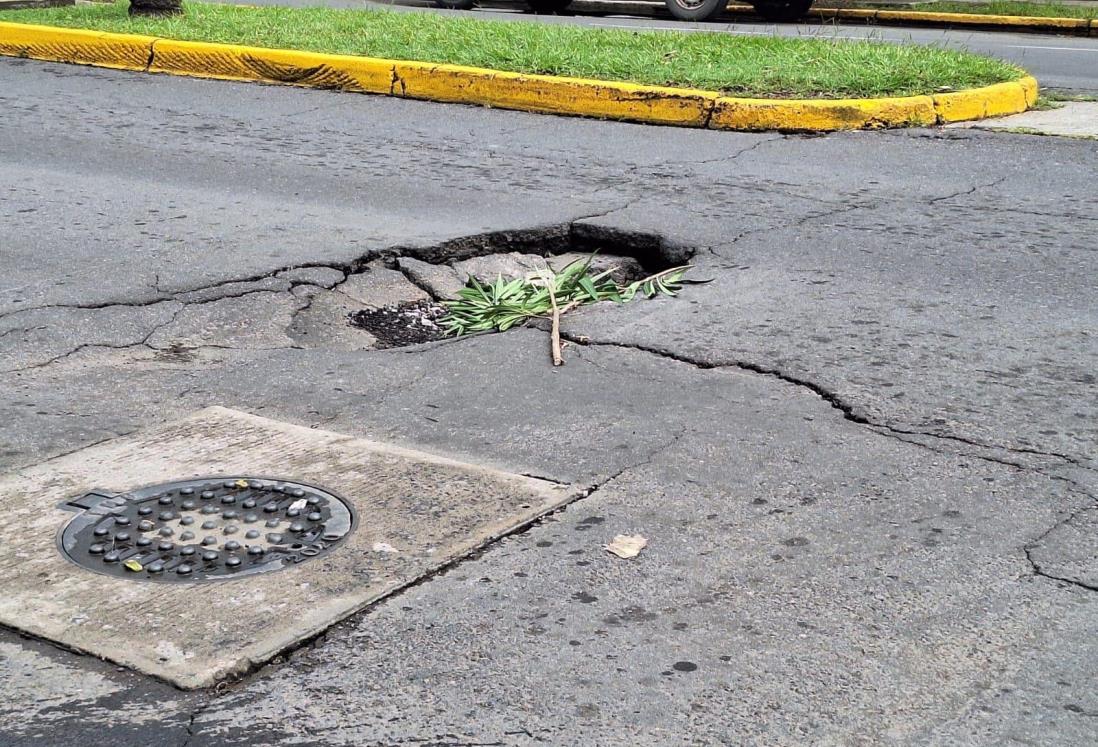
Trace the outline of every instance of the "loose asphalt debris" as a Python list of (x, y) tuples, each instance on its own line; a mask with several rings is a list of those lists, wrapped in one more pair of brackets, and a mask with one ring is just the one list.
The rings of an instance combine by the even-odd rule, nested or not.
[(378, 340), (377, 348), (389, 348), (435, 341), (446, 337), (446, 333), (436, 321), (447, 314), (447, 308), (432, 301), (419, 301), (375, 309), (352, 312), (349, 316), (351, 325), (366, 330)]

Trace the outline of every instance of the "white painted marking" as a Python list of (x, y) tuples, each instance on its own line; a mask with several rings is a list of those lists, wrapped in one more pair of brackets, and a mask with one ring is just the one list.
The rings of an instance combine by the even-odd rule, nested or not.
[(1060, 51), (1080, 52), (1093, 53), (1098, 53), (1098, 48), (1092, 49), (1065, 47), (1044, 46), (1034, 45), (1007, 45), (1008, 48), (1023, 49), (1038, 49)]

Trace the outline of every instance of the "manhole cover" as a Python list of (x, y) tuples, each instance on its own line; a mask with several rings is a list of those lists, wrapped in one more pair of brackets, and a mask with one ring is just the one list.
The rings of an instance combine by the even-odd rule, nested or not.
[(64, 528), (59, 539), (62, 552), (76, 564), (95, 572), (129, 579), (179, 583), (227, 579), (274, 571), (331, 552), (354, 528), (355, 518), (352, 508), (335, 494), (312, 485), (283, 480), (248, 477), (212, 477), (153, 485), (117, 495), (94, 491), (60, 506), (82, 510)]

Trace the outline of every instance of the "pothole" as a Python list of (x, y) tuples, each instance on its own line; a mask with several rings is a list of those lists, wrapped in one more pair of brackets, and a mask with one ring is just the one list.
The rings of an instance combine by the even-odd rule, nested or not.
[(391, 301), (400, 288), (393, 282), (394, 268), (405, 278), (404, 299), (381, 307), (356, 310), (348, 314), (350, 326), (369, 332), (376, 340), (375, 348), (391, 348), (437, 341), (448, 336), (439, 321), (449, 313), (442, 302), (456, 297), (471, 277), (485, 285), (498, 279), (511, 280), (550, 268), (557, 273), (574, 262), (590, 262), (590, 273), (595, 274), (609, 271), (611, 279), (623, 286), (673, 265), (647, 247), (641, 254), (646, 258), (644, 263), (638, 257), (621, 254), (571, 251), (546, 255), (516, 251), (482, 255), (440, 263), (431, 263), (408, 257), (399, 257), (389, 263), (378, 262), (349, 277), (341, 291), (364, 303), (379, 297)]
[[(177, 299), (150, 305), (117, 304), (81, 313), (81, 323), (90, 327), (78, 335), (79, 344), (30, 330), (6, 337), (5, 355), (21, 364), (7, 370), (25, 370), (73, 359), (84, 366), (90, 361), (113, 364), (120, 358), (145, 361), (152, 365), (185, 366), (201, 360), (225, 358), (250, 351), (301, 350), (361, 351), (399, 347), (434, 341), (446, 336), (439, 321), (445, 312), (440, 302), (457, 297), (470, 275), (488, 283), (500, 276), (513, 279), (549, 265), (561, 271), (568, 263), (594, 257), (594, 271), (615, 267), (614, 282), (621, 286), (688, 263), (696, 251), (656, 235), (621, 231), (582, 223), (469, 236), (431, 246), (395, 247), (372, 252), (337, 269), (323, 266), (284, 269), (255, 279), (218, 283), (208, 288), (180, 294)], [(126, 319), (126, 336), (122, 337), (116, 317)]]

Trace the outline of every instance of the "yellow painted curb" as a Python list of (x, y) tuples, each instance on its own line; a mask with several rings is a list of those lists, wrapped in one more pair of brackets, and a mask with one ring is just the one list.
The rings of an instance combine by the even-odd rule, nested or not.
[(445, 102), (478, 104), (518, 110), (578, 115), (672, 125), (703, 127), (719, 94), (702, 91), (514, 73), (450, 65), (400, 61), (351, 56), (156, 39), (150, 71), (238, 80), (254, 80)]
[[(840, 19), (890, 23), (909, 23), (942, 26), (960, 26), (1003, 27), (1013, 31), (1048, 31), (1098, 35), (1098, 21), (1089, 19), (1025, 16), (996, 15), (860, 8), (839, 8), (815, 7), (808, 11), (808, 16), (830, 20)], [(753, 6), (736, 4), (728, 7), (729, 12), (744, 14), (755, 14)]]
[(986, 118), (1021, 112), (1026, 110), (1036, 102), (1038, 91), (1037, 81), (1030, 76), (1016, 82), (1004, 83), (978, 89), (933, 95), (934, 108), (940, 123), (946, 123)]
[(356, 56), (321, 54), (301, 51), (248, 47), (236, 45), (156, 39), (149, 71), (218, 79), (268, 82), (367, 93), (390, 94), (393, 83), (393, 65), (391, 61)]
[(200, 77), (275, 83), (521, 110), (690, 127), (729, 130), (825, 131), (926, 125), (1023, 112), (1036, 101), (1037, 82), (1032, 78), (975, 89), (925, 96), (872, 99), (830, 100), (755, 99), (728, 97), (717, 92), (551, 76), (521, 74), (461, 66), (176, 40), (0, 22), (0, 55), (4, 55)]
[(60, 62), (68, 62), (120, 69), (145, 70), (150, 60), (154, 37), (22, 24), (0, 23), (0, 55)]
[(767, 100), (726, 97), (719, 98), (710, 123), (710, 128), (734, 130), (806, 130), (825, 131), (847, 129), (871, 129), (904, 126), (924, 126), (937, 124), (934, 102), (928, 95), (896, 98), (836, 100)]
[(576, 115), (691, 127), (706, 127), (715, 103), (720, 95), (716, 92), (550, 76), (528, 75), (449, 65), (434, 65), (412, 62), (397, 62), (395, 66), (402, 96), (413, 98), (461, 103), (472, 103), (517, 110)]
[(1008, 27), (1013, 31), (1027, 28), (1041, 30), (1046, 29), (1088, 32), (1090, 21), (1085, 19), (1022, 16), (988, 15), (957, 13), (947, 13), (916, 11), (899, 11), (879, 10), (874, 19), (880, 21), (893, 21), (951, 25), (963, 25)]

